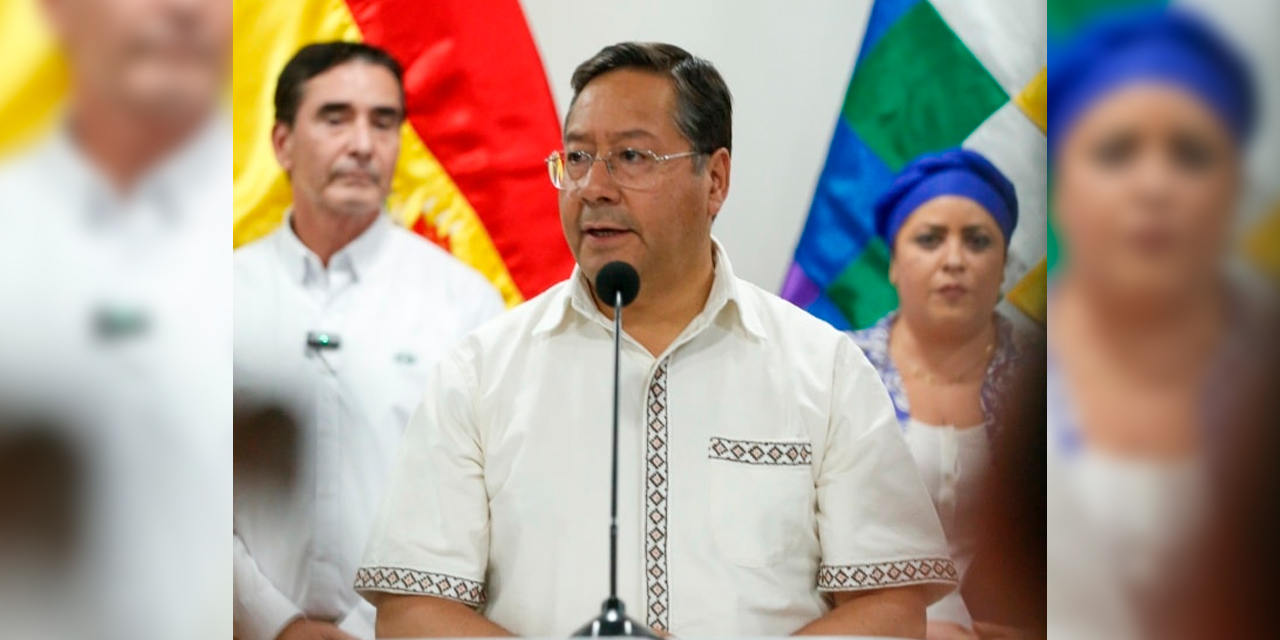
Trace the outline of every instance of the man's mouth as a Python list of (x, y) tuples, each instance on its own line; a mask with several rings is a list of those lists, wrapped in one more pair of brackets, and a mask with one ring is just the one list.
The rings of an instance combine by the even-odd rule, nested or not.
[(596, 239), (605, 239), (616, 238), (631, 232), (630, 228), (610, 222), (600, 221), (597, 221), (582, 225), (582, 232), (589, 237)]
[(349, 183), (366, 184), (375, 184), (376, 180), (374, 176), (368, 173), (362, 172), (341, 172), (336, 177), (336, 181)]

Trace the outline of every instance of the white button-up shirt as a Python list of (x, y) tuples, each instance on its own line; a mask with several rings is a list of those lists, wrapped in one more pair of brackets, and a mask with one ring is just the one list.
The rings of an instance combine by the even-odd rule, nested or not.
[(132, 638), (225, 638), (232, 630), (226, 603), (232, 589), (226, 554), (225, 527), (231, 515), (231, 287), (230, 228), (232, 146), (229, 119), (219, 115), (125, 191), (116, 188), (80, 151), (66, 127), (0, 170), (0, 393), (0, 407), (24, 409), (49, 419), (75, 462), (79, 551), (72, 558), (81, 589), (60, 591), (63, 599), (39, 589), (50, 577), (47, 572), (30, 581), (9, 571), (8, 554), (22, 551), (5, 544), (0, 574), (31, 588), (20, 597), (0, 596), (0, 618), (17, 637), (42, 637), (22, 624), (59, 628), (73, 637)]
[[(786, 635), (828, 611), (827, 593), (931, 583), (934, 600), (954, 586), (955, 572), (936, 513), (902, 438), (889, 398), (874, 369), (850, 339), (792, 305), (735, 277), (718, 244), (714, 284), (704, 309), (666, 350), (655, 357), (627, 335), (622, 346), (620, 410), (619, 594), (638, 620), (681, 636)], [(478, 607), (486, 617), (521, 636), (563, 637), (595, 617), (608, 590), (608, 523), (612, 384), (612, 323), (596, 308), (581, 271), (572, 278), (469, 336), (438, 366), (409, 425), (356, 582), (357, 590), (445, 597)]]
[[(297, 430), (296, 471), (291, 491), (271, 491), (271, 485), (237, 479), (235, 490), (235, 629), (240, 640), (270, 640), (295, 616), (331, 620), (356, 637), (373, 638), (373, 610), (350, 587), (397, 447), (430, 368), (466, 333), (504, 310), (501, 296), (480, 274), (382, 215), (362, 234), (332, 257), (327, 268), (298, 239), (287, 220), (270, 236), (237, 251), (234, 258), (235, 382), (237, 407), (273, 406), (288, 413)], [(308, 333), (323, 334), (338, 342), (336, 348), (309, 348)]]

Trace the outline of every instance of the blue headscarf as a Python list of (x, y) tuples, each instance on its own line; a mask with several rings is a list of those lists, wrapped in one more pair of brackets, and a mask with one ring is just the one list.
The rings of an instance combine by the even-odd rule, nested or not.
[(1050, 154), (1080, 116), (1097, 101), (1113, 91), (1138, 82), (1156, 82), (1172, 84), (1190, 92), (1212, 109), (1240, 143), (1247, 140), (1255, 121), (1254, 87), (1247, 64), (1234, 48), (1204, 20), (1184, 9), (1163, 9), (1111, 14), (1090, 24), (1063, 46), (1051, 48), (1048, 67), (1048, 139)]
[(1018, 205), (1014, 186), (989, 160), (974, 151), (957, 148), (933, 154), (926, 154), (909, 163), (900, 173), (876, 203), (874, 210), (877, 233), (891, 249), (899, 230), (911, 213), (934, 198), (950, 195), (965, 197), (981, 205), (994, 220), (1004, 236), (1006, 248), (1017, 222)]

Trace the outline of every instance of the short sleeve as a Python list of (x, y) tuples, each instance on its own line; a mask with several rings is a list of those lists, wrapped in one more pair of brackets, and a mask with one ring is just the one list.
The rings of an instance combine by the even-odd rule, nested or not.
[(930, 603), (937, 600), (956, 587), (958, 574), (949, 554), (944, 534), (930, 498), (906, 446), (890, 400), (876, 372), (861, 351), (846, 336), (837, 348), (828, 439), (817, 478), (819, 533), (822, 557), (818, 580), (818, 590), (827, 592), (871, 590), (914, 585), (930, 585)]
[(355, 582), (355, 589), (368, 599), (376, 592), (442, 597), (476, 607), (484, 605), (489, 536), (488, 503), (483, 474), (483, 460), (475, 409), (476, 386), (474, 369), (466, 363), (461, 347), (442, 360), (430, 377), (423, 396), (406, 429), (387, 489), (380, 505)]

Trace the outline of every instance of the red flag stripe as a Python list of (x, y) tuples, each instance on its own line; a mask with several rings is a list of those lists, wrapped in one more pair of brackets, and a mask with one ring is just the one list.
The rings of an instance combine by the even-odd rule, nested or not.
[(520, 291), (529, 299), (569, 275), (573, 261), (560, 229), (555, 192), (547, 180), (543, 158), (560, 144), (560, 128), (546, 74), (522, 10), (516, 0), (487, 0), (481, 3), (458, 0), (346, 0), (349, 8), (366, 41), (386, 49), (404, 65), (410, 123), (430, 150), (435, 155), (479, 216)]

